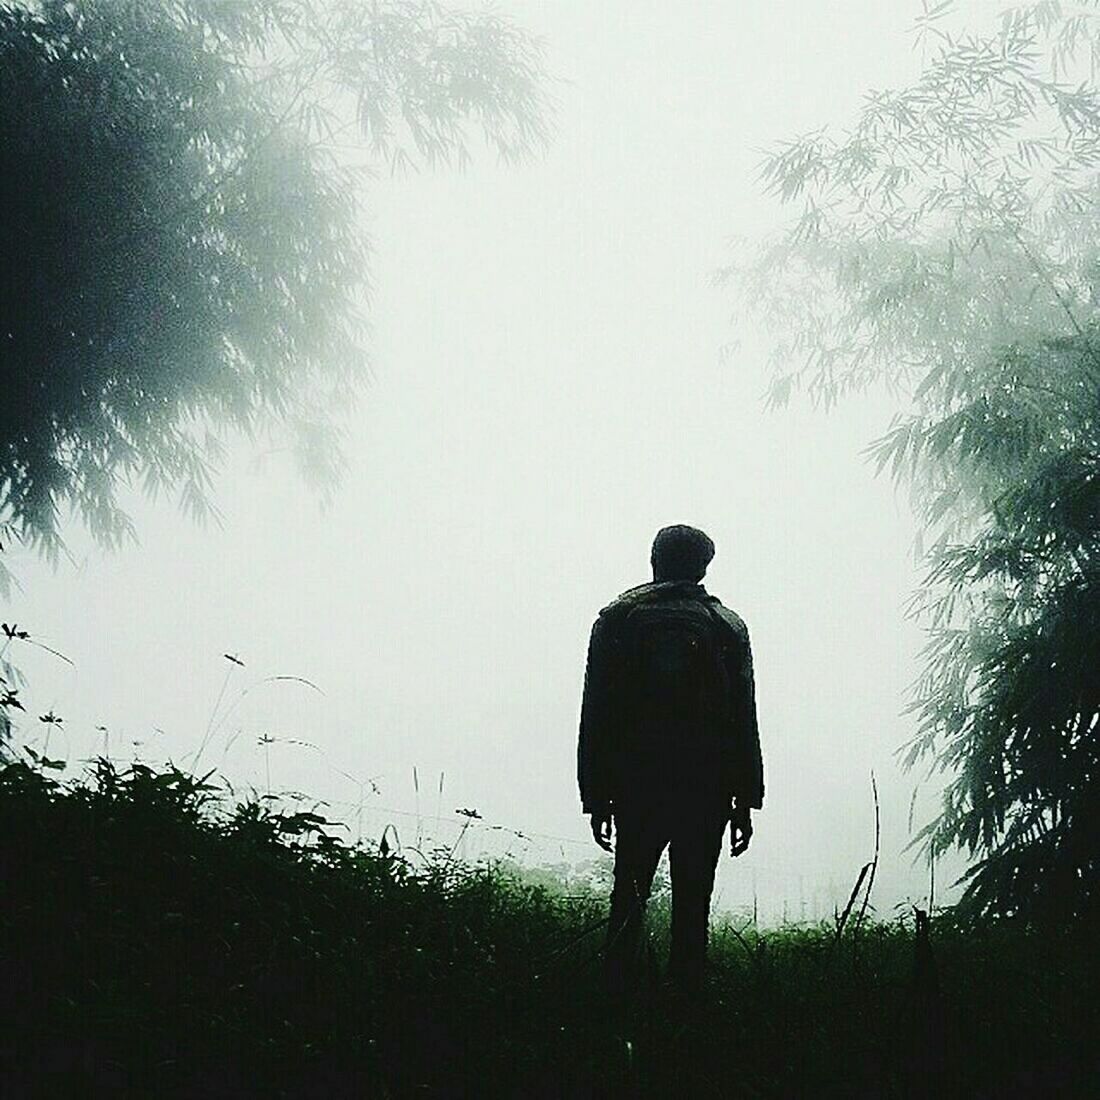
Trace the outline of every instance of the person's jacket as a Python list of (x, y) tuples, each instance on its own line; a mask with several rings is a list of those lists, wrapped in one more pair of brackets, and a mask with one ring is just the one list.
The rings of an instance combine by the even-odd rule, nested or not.
[(715, 774), (699, 774), (699, 789), (719, 784), (721, 796), (735, 799), (738, 807), (761, 808), (764, 792), (762, 761), (756, 711), (753, 666), (748, 631), (744, 621), (698, 584), (687, 582), (651, 582), (628, 590), (601, 611), (592, 628), (587, 658), (578, 745), (578, 780), (584, 813), (606, 811), (609, 804), (636, 795), (636, 774), (631, 757), (639, 752), (637, 731), (630, 728), (630, 701), (622, 694), (632, 689), (620, 674), (624, 657), (623, 623), (627, 615), (639, 602), (667, 598), (693, 598), (705, 603), (713, 614), (732, 696), (727, 727), (713, 732), (720, 741), (722, 763)]

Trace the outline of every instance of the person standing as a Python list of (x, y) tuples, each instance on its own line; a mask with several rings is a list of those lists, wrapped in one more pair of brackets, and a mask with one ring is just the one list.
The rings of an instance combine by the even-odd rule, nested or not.
[(578, 778), (581, 800), (597, 845), (616, 856), (605, 952), (606, 975), (614, 988), (627, 989), (636, 978), (645, 909), (662, 851), (669, 849), (672, 892), (672, 916), (669, 975), (676, 988), (690, 992), (699, 989), (704, 971), (710, 904), (716, 868), (727, 826), (732, 857), (745, 852), (753, 834), (752, 811), (763, 806), (764, 785), (749, 634), (744, 621), (705, 590), (702, 580), (715, 552), (712, 540), (697, 528), (677, 524), (658, 531), (650, 552), (654, 580), (626, 591), (600, 612), (592, 628), (587, 657), (578, 742)]

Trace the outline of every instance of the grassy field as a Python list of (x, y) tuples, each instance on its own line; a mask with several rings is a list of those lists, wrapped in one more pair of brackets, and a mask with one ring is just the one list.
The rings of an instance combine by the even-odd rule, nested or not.
[[(1087, 1096), (1100, 1094), (1099, 959), (1090, 927), (1041, 932), (1004, 924), (964, 929), (942, 916), (919, 943), (910, 920), (850, 928), (838, 939), (831, 927), (713, 930), (709, 984), (699, 999), (683, 1004), (653, 977), (626, 1003), (608, 999), (601, 987), (597, 954), (604, 897), (506, 866), (467, 866), (443, 852), (412, 862), (380, 845), (348, 846), (316, 815), (278, 810), (265, 800), (236, 803), (218, 798), (211, 785), (180, 772), (100, 765), (83, 780), (60, 785), (41, 767), (11, 761), (0, 769), (0, 1008), (0, 1094), (5, 1097), (128, 1096), (185, 1097), (580, 1097)], [(665, 937), (664, 905), (652, 912), (655, 975)]]

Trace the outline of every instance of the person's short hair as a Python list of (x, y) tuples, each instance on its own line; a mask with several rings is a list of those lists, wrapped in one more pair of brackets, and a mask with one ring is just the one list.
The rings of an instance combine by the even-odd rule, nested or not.
[(662, 528), (655, 537), (651, 553), (651, 563), (656, 581), (674, 580), (695, 581), (701, 580), (715, 553), (714, 543), (703, 531), (690, 526), (679, 524)]

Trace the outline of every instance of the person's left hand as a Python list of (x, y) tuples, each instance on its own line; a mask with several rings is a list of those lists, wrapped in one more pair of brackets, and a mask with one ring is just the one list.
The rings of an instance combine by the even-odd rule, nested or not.
[(733, 807), (730, 822), (730, 853), (732, 857), (738, 857), (747, 850), (753, 834), (753, 829), (751, 821), (751, 811), (748, 807), (742, 808)]

